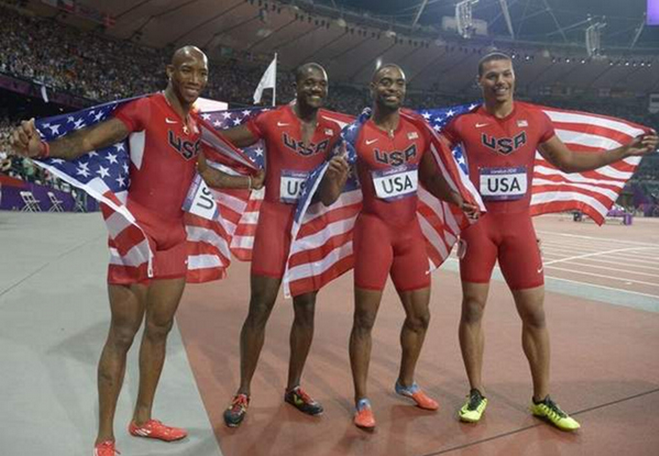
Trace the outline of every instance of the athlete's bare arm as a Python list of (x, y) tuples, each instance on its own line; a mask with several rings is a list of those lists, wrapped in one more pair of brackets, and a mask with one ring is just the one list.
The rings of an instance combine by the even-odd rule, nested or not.
[[(124, 123), (117, 119), (113, 118), (96, 125), (73, 132), (48, 144), (50, 150), (48, 156), (68, 160), (73, 160), (86, 153), (107, 147), (123, 140), (128, 136), (129, 132)], [(43, 155), (45, 146), (43, 145), (33, 119), (29, 121), (23, 121), (20, 126), (14, 130), (10, 139), (13, 150), (19, 155), (30, 157), (36, 157)]]
[(320, 184), (319, 189), (321, 202), (326, 206), (333, 204), (339, 197), (345, 185), (350, 170), (350, 166), (346, 159), (346, 147), (344, 142), (341, 152), (337, 155), (330, 159), (328, 168)]
[(220, 131), (221, 135), (235, 146), (235, 147), (242, 148), (250, 146), (256, 143), (258, 139), (247, 126), (244, 124), (232, 128)]
[(209, 166), (202, 151), (198, 156), (197, 169), (203, 179), (208, 186), (215, 188), (244, 189), (259, 189), (263, 187), (265, 176), (265, 171), (261, 169), (251, 176), (236, 176), (228, 174), (222, 171)]
[(465, 202), (459, 193), (451, 189), (449, 184), (440, 173), (433, 158), (430, 153), (426, 153), (422, 158), (419, 167), (419, 178), (424, 187), (432, 194), (439, 199), (456, 205), (462, 209), (469, 218), (473, 219), (477, 219), (479, 215), (479, 208), (472, 204)]
[(654, 130), (652, 133), (641, 135), (635, 138), (627, 144), (617, 148), (600, 152), (580, 152), (571, 150), (556, 136), (541, 144), (538, 148), (542, 156), (552, 164), (562, 171), (567, 173), (578, 172), (593, 170), (631, 156), (648, 154), (655, 151), (659, 143), (659, 138)]

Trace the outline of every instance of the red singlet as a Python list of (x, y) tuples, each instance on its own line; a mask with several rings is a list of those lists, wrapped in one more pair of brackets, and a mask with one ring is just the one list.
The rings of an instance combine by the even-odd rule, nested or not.
[(543, 267), (529, 211), (534, 162), (537, 147), (554, 136), (554, 129), (548, 117), (537, 106), (515, 101), (513, 110), (506, 118), (499, 119), (488, 113), (482, 106), (453, 120), (442, 132), (452, 144), (462, 143), (469, 168), (469, 177), (483, 197), (487, 212), (480, 221), (461, 233), (461, 277), (464, 282), (486, 283), (490, 281), (492, 270), (497, 259), (509, 287), (514, 290), (538, 287), (544, 283)]
[(266, 151), (265, 195), (260, 211), (252, 255), (251, 273), (278, 278), (283, 276), (291, 242), (290, 236), (296, 204), (308, 174), (327, 159), (340, 131), (339, 125), (323, 116), (323, 110), (319, 110), (317, 117), (318, 122), (310, 143), (306, 145), (302, 143), (301, 123), (289, 104), (271, 111), (264, 112), (247, 122), (247, 126), (256, 137), (265, 141)]
[[(183, 203), (195, 174), (197, 156), (201, 148), (200, 131), (193, 115), (185, 122), (170, 105), (162, 92), (127, 103), (115, 112), (114, 117), (122, 121), (133, 135), (131, 141), (130, 183), (126, 205), (146, 234), (154, 254), (153, 268), (156, 279), (185, 277), (187, 269), (186, 233), (183, 221)], [(113, 263), (112, 258), (107, 277), (110, 284), (128, 284), (134, 281), (126, 268)], [(110, 241), (111, 250), (117, 247)]]
[(390, 273), (397, 291), (408, 291), (430, 287), (429, 265), (425, 242), (417, 217), (418, 166), (428, 144), (424, 134), (411, 123), (401, 117), (398, 127), (391, 135), (378, 127), (370, 120), (365, 123), (356, 142), (357, 159), (357, 170), (363, 193), (363, 209), (356, 221), (353, 238), (355, 262), (354, 274), (355, 286), (363, 289), (382, 290)]

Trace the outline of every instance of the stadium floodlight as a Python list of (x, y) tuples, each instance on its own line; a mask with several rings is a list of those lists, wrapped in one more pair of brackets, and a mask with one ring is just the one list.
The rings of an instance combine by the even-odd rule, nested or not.
[(455, 16), (457, 28), (458, 31), (461, 36), (466, 39), (470, 38), (473, 34), (475, 29), (473, 24), (472, 9), (473, 5), (477, 4), (479, 0), (463, 0), (456, 4)]
[(606, 23), (597, 22), (587, 27), (585, 37), (586, 47), (588, 55), (595, 58), (602, 57), (601, 48), (601, 31), (606, 25)]

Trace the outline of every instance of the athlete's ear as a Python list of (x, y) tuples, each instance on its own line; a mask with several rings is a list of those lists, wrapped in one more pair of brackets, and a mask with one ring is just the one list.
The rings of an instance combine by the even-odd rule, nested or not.
[(174, 66), (170, 64), (169, 63), (166, 67), (166, 72), (168, 81), (171, 81), (172, 76), (175, 70)]

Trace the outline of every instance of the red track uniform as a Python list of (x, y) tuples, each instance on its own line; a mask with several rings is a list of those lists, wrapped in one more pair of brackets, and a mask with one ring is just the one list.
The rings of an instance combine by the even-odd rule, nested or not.
[(442, 132), (452, 144), (462, 143), (468, 163), (470, 179), (479, 190), (488, 212), (479, 221), (461, 233), (460, 269), (462, 281), (488, 284), (496, 259), (511, 290), (527, 289), (543, 285), (544, 279), (542, 262), (529, 210), (531, 198), (531, 187), (535, 155), (538, 146), (555, 136), (554, 129), (548, 117), (537, 107), (528, 103), (515, 102), (513, 112), (501, 120), (493, 116), (481, 106), (453, 120)]
[[(184, 225), (182, 206), (195, 173), (196, 159), (201, 147), (201, 134), (192, 114), (187, 125), (171, 106), (163, 94), (159, 93), (127, 103), (117, 110), (113, 116), (123, 122), (131, 133), (143, 133), (144, 148), (141, 154), (136, 150), (131, 150), (130, 181), (127, 200), (128, 208), (146, 234), (154, 255), (153, 267), (155, 279), (185, 277), (187, 268), (186, 233)], [(124, 267), (113, 263), (111, 259), (107, 281), (112, 284), (128, 284), (133, 282)], [(111, 240), (110, 247), (115, 248)], [(143, 139), (137, 136), (136, 141)]]
[(327, 159), (340, 131), (338, 124), (325, 118), (320, 110), (317, 117), (318, 123), (310, 144), (305, 146), (302, 142), (301, 123), (289, 104), (274, 110), (261, 113), (246, 124), (254, 136), (265, 141), (266, 147), (266, 168), (264, 201), (261, 206), (252, 255), (251, 274), (282, 278), (289, 252), (291, 240), (290, 236), (296, 204), (302, 189), (302, 185), (311, 171)]
[(398, 127), (392, 136), (378, 127), (370, 120), (365, 123), (356, 142), (357, 160), (357, 169), (363, 193), (363, 208), (355, 223), (353, 239), (355, 263), (354, 272), (355, 286), (364, 289), (383, 290), (389, 272), (398, 291), (408, 291), (430, 287), (429, 264), (424, 238), (417, 217), (417, 207), (418, 165), (428, 145), (425, 134), (408, 121), (401, 117)]

